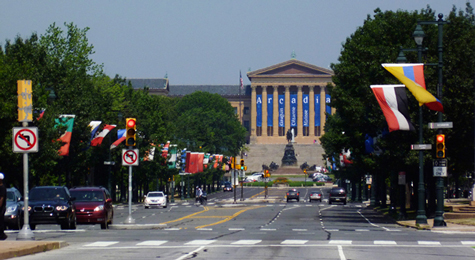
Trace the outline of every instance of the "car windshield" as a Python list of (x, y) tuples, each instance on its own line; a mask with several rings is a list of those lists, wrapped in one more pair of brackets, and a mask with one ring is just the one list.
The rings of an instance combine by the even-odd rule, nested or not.
[(70, 190), (71, 196), (76, 198), (76, 201), (80, 202), (93, 201), (102, 201), (104, 200), (104, 196), (102, 191), (97, 191), (77, 190)]
[(162, 193), (150, 193), (146, 196), (149, 197), (162, 197), (165, 195)]
[(46, 188), (48, 189), (43, 188), (40, 188), (36, 189), (32, 189), (30, 192), (30, 200), (34, 201), (35, 200), (49, 200), (53, 201), (56, 200), (63, 200), (66, 198), (66, 194), (63, 188)]
[(13, 202), (15, 199), (15, 195), (13, 191), (7, 191), (7, 201)]

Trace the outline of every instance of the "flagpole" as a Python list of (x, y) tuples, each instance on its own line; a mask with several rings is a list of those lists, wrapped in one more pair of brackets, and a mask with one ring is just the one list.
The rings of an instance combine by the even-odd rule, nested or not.
[(238, 87), (239, 87), (239, 118), (242, 125), (243, 123), (242, 113), (241, 106), (242, 104), (241, 103), (242, 99), (241, 101), (241, 90), (243, 86), (242, 81), (242, 75), (240, 70), (240, 83)]

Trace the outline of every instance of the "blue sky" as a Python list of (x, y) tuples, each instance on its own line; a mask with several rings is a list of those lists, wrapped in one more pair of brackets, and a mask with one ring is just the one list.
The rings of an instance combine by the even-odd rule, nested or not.
[(57, 0), (27, 1), (14, 1), (0, 0), (0, 45), (4, 46), (6, 38), (12, 40), (18, 35), (26, 39), (34, 32), (42, 35), (52, 23), (63, 26), (64, 22), (72, 22), (80, 28), (89, 27), (88, 40), (94, 46), (95, 54), (90, 57), (97, 63), (104, 64), (105, 73), (113, 78), (116, 74), (128, 78), (161, 78), (168, 74), (171, 85), (239, 84), (239, 71), (242, 70), (245, 85), (250, 83), (245, 75), (249, 69), (256, 70), (291, 59), (291, 51), (295, 51), (297, 59), (315, 65), (326, 68), (332, 63), (337, 63), (342, 44), (378, 6), (382, 10), (421, 10), (429, 4), (437, 13), (448, 14), (454, 5), (460, 9), (465, 9), (466, 0), (400, 0), (396, 1), (382, 0), (294, 0), (220, 0), (198, 1), (165, 0), (143, 1), (103, 0), (71, 1)]

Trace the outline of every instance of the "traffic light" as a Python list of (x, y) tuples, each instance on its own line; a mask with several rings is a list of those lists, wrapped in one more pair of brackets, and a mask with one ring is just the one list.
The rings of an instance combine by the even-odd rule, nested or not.
[(436, 137), (436, 158), (445, 158), (445, 135), (443, 134), (438, 134)]
[(265, 178), (269, 178), (270, 177), (269, 170), (265, 170), (264, 172), (264, 176)]
[(244, 170), (245, 166), (244, 163), (244, 159), (240, 159), (240, 166), (241, 170)]
[(304, 174), (307, 174), (307, 170), (305, 169), (303, 170)]
[(136, 146), (136, 119), (134, 118), (127, 118), (126, 121), (126, 145), (129, 146)]
[(233, 157), (231, 157), (231, 169), (234, 169), (235, 167), (235, 158)]

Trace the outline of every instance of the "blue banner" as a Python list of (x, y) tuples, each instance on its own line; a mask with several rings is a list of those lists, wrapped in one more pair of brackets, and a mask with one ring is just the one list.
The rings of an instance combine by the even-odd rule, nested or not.
[(263, 95), (260, 94), (256, 95), (256, 110), (257, 114), (256, 121), (256, 126), (258, 127), (262, 127), (262, 96)]
[(297, 94), (291, 94), (290, 97), (290, 126), (292, 127), (296, 127), (297, 125)]
[(302, 97), (303, 115), (303, 125), (304, 127), (308, 127), (309, 125), (309, 95), (307, 94), (303, 94)]
[(285, 127), (285, 95), (278, 95), (278, 103), (279, 121), (279, 127)]
[(326, 100), (325, 98), (326, 108), (326, 113), (332, 114), (331, 113), (331, 106), (329, 105), (331, 101), (331, 98), (329, 94), (326, 94)]
[(319, 126), (321, 125), (320, 112), (320, 94), (315, 94), (314, 97), (315, 104), (314, 108), (315, 112), (315, 126)]
[(273, 126), (273, 97), (272, 95), (268, 95), (267, 98), (267, 125), (269, 126)]

